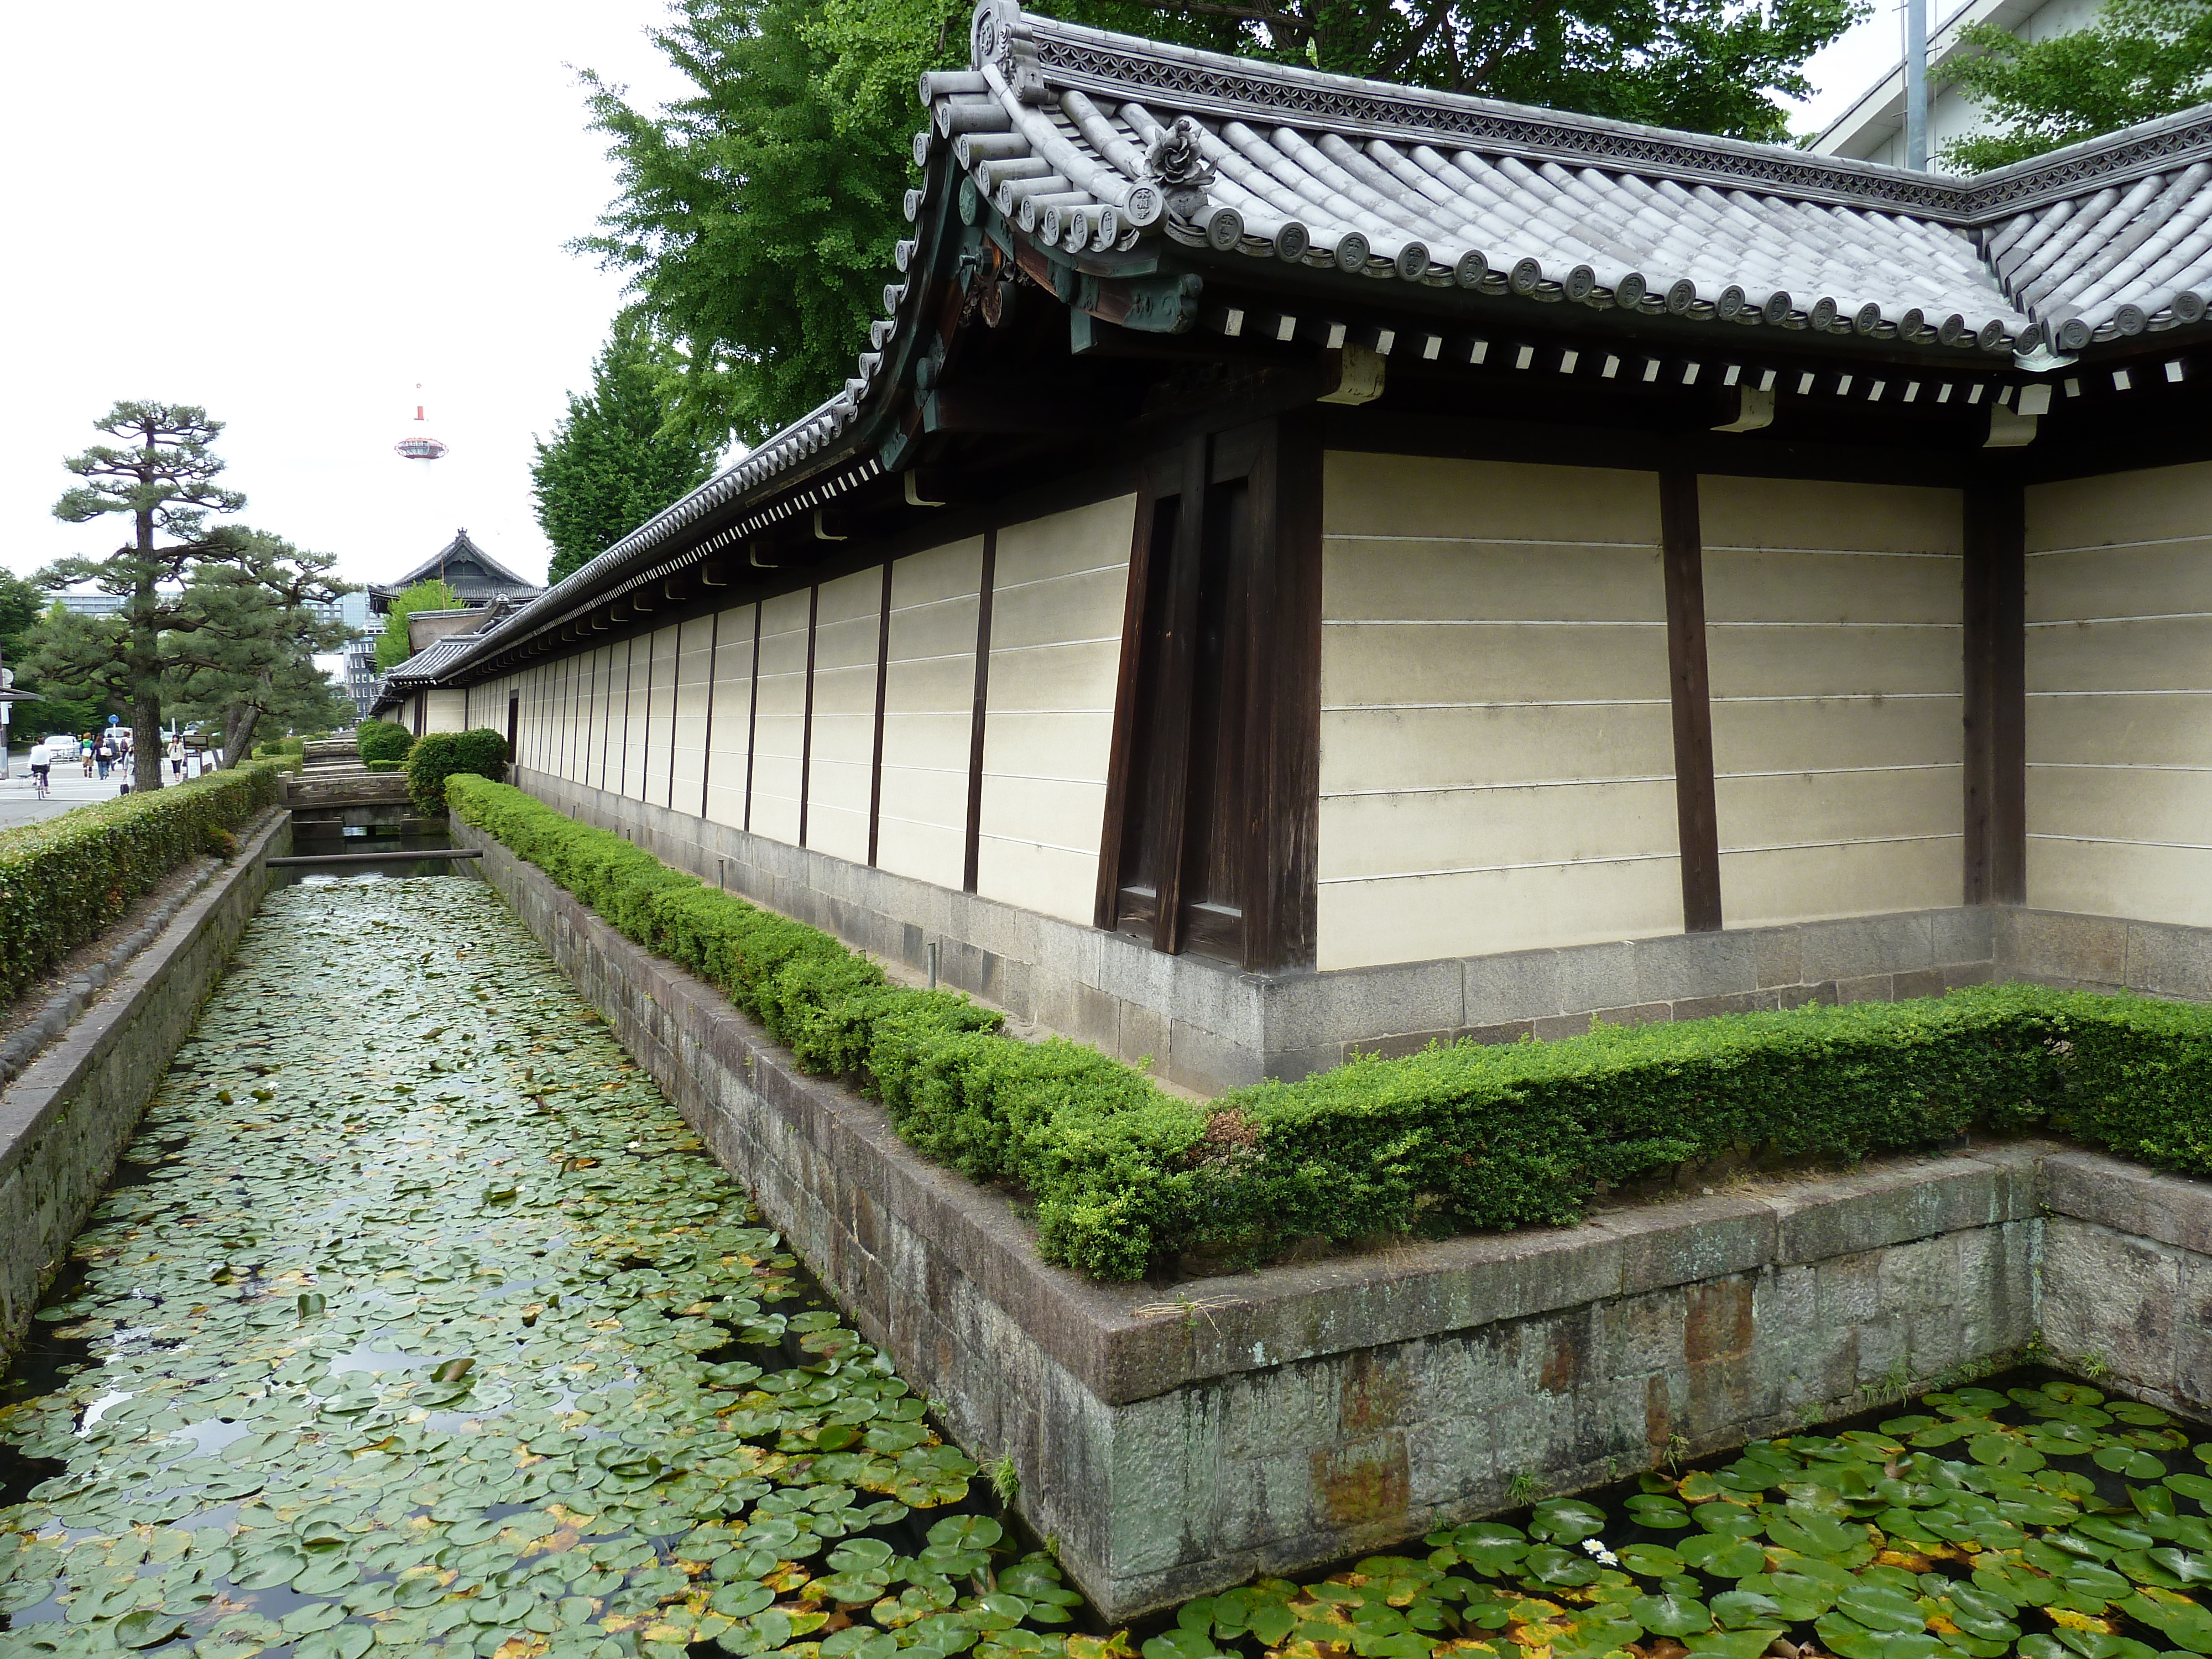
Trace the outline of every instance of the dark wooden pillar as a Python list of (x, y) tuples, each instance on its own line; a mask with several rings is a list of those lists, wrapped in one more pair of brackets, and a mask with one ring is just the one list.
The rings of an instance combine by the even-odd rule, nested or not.
[(880, 603), (876, 685), (873, 715), (867, 851), (867, 863), (872, 868), (878, 863), (887, 699), (888, 647), (891, 617), (894, 562), (887, 560), (883, 568)]
[(1310, 410), (1278, 422), (1268, 474), (1255, 476), (1255, 493), (1264, 503), (1251, 590), (1249, 678), (1246, 704), (1251, 763), (1242, 802), (1247, 822), (1245, 968), (1266, 970), (1308, 964), (1316, 960), (1322, 585), (1322, 452), (1318, 420)]
[(1163, 951), (1212, 954), (1256, 971), (1310, 963), (1315, 957), (1320, 700), (1322, 459), (1318, 423), (1299, 415), (1191, 439), (1148, 464), (1136, 514), (1096, 904), (1097, 925), (1139, 936)]
[(1971, 486), (1964, 502), (1964, 897), (1970, 904), (2018, 904), (2026, 902), (2025, 618), (2025, 492), (2018, 483)]
[(819, 587), (819, 583), (810, 588), (803, 701), (802, 743), (799, 789), (797, 844), (803, 848), (807, 845), (811, 785), (811, 769)]
[(1723, 925), (1718, 860), (1716, 794), (1702, 568), (1702, 542), (1697, 476), (1690, 472), (1668, 471), (1660, 477), (1662, 560), (1685, 931), (1719, 931)]
[(979, 890), (981, 818), (986, 741), (993, 605), (995, 580), (996, 529), (985, 532), (981, 559), (964, 833), (963, 886), (966, 892)]

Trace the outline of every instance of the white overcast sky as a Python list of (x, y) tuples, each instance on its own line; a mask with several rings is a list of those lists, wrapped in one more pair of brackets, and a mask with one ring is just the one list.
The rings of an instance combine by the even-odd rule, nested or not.
[[(70, 480), (58, 461), (94, 439), (88, 422), (120, 397), (201, 403), (226, 422), (227, 481), (250, 497), (243, 520), (337, 556), (349, 580), (386, 580), (430, 556), (462, 525), (495, 557), (541, 580), (548, 551), (532, 516), (528, 473), (532, 434), (548, 432), (587, 370), (620, 298), (620, 280), (563, 248), (592, 228), (612, 187), (602, 141), (586, 130), (574, 68), (589, 67), (656, 102), (681, 87), (645, 36), (665, 13), (660, 0), (453, 0), (419, 9), (218, 0), (194, 6), (115, 0), (94, 9), (25, 3), (0, 5), (0, 62), (12, 66), (0, 112), (0, 224), (9, 228), (0, 275), (6, 394), (0, 398), (0, 560), (23, 574), (58, 555), (113, 547), (118, 526), (63, 526), (49, 510)], [(1801, 131), (1819, 127), (1897, 58), (1895, 0), (1881, 10), (1809, 65), (1820, 94), (1793, 118)], [(410, 427), (419, 381), (432, 429), (453, 451), (428, 469), (398, 459), (391, 447)]]

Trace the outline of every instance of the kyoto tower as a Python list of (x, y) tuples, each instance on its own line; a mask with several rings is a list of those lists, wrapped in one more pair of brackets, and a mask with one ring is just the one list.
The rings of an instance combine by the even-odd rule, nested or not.
[[(422, 464), (427, 475), (428, 465), (448, 454), (449, 446), (432, 434), (426, 421), (423, 405), (418, 402), (410, 429), (394, 447), (395, 453), (405, 459)], [(419, 382), (416, 389), (419, 396), (422, 388)]]

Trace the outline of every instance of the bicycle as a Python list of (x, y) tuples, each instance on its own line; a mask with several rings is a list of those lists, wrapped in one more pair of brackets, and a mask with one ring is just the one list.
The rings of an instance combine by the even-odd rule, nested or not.
[(33, 769), (33, 775), (35, 799), (42, 799), (50, 798), (50, 779), (48, 769)]

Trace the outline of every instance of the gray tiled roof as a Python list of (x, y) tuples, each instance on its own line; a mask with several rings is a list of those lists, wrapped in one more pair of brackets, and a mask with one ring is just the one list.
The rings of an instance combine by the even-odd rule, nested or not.
[[(1730, 343), (1758, 327), (1781, 345), (1807, 334), (1957, 349), (1961, 370), (2047, 372), (2063, 351), (2200, 320), (2212, 270), (2212, 105), (1968, 179), (1275, 65), (1109, 33), (1024, 13), (1017, 0), (981, 0), (971, 21), (971, 69), (921, 76), (927, 124), (913, 145), (926, 182), (907, 196), (909, 219), (963, 181), (1028, 238), (1098, 272), (1170, 241), (1226, 284), (1262, 289), (1287, 264), (1339, 275), (1348, 305), (1389, 301), (1392, 287), (1546, 300), (1710, 324)], [(894, 404), (884, 372), (921, 321), (903, 281), (891, 283), (854, 374), (826, 401), (503, 621), (452, 645), (471, 655), (648, 584), (763, 526), (822, 507), (883, 470), (855, 428)], [(679, 532), (718, 514), (724, 526), (696, 546)], [(922, 254), (915, 240), (895, 253), (902, 276)], [(736, 525), (724, 513), (737, 502), (755, 509)]]
[(440, 672), (464, 656), (470, 648), (480, 641), (478, 633), (450, 635), (434, 641), (392, 669), (386, 676), (386, 684), (394, 687), (404, 684), (422, 684), (434, 682)]

